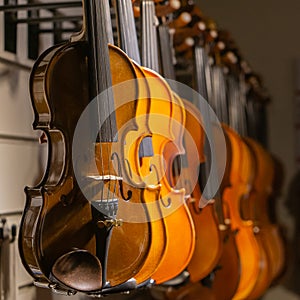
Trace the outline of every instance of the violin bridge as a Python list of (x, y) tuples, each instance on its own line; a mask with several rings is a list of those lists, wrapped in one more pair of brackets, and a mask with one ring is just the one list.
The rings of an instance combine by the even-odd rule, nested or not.
[(86, 177), (91, 178), (98, 181), (115, 181), (113, 180), (118, 181), (123, 180), (123, 177), (114, 175), (89, 175)]

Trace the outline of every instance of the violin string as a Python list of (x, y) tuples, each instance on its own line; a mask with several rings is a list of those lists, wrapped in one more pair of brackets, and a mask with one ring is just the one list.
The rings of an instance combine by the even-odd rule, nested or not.
[[(90, 53), (90, 57), (89, 68), (92, 68), (92, 74), (95, 76), (94, 81), (94, 92), (92, 92), (92, 97), (98, 97), (99, 93), (101, 89), (101, 84), (98, 73), (99, 73), (99, 63), (100, 65), (98, 54), (98, 46), (96, 42), (98, 39), (98, 28), (94, 25), (98, 23), (96, 19), (97, 18), (96, 14), (91, 12), (96, 12), (96, 5), (95, 1), (89, 1), (86, 7), (89, 11), (86, 19), (89, 19), (90, 29), (89, 27), (90, 32), (89, 37), (90, 49), (94, 49)], [(102, 139), (100, 127), (101, 122), (100, 105), (98, 100), (97, 102), (97, 115), (98, 119), (96, 121), (98, 122), (97, 127), (99, 128), (98, 133), (98, 137), (101, 142)], [(101, 190), (100, 198), (103, 199), (103, 190)], [(100, 161), (102, 164), (101, 172), (103, 169), (103, 163), (101, 159)], [(99, 167), (97, 164), (96, 167), (99, 173)], [(95, 157), (96, 162), (100, 160), (96, 157)], [(102, 156), (100, 147), (100, 149), (100, 159)], [(97, 149), (94, 147), (94, 151)], [(96, 140), (95, 147), (97, 143)], [(104, 38), (103, 36), (100, 37)]]
[[(104, 171), (103, 153), (102, 150), (102, 140), (103, 140), (101, 127), (102, 125), (101, 111), (100, 104), (101, 99), (98, 99), (97, 103), (98, 115), (99, 120), (97, 121), (99, 122), (98, 125), (99, 131), (98, 129), (99, 141), (99, 156), (98, 161), (102, 162), (101, 163), (101, 175), (103, 179)], [(101, 197), (100, 201), (102, 202), (104, 198), (104, 184), (103, 187), (101, 190)], [(103, 75), (98, 72), (96, 73), (97, 77), (97, 83), (99, 84), (100, 81), (102, 77), (99, 78), (99, 75)], [(99, 94), (102, 92), (100, 87), (98, 85), (96, 97), (99, 97)], [(97, 11), (96, 2), (98, 1), (94, 1), (94, 7), (94, 11)], [(105, 36), (102, 36), (103, 42), (105, 42)], [(96, 62), (99, 64), (99, 60), (98, 58)], [(99, 169), (98, 167), (98, 171), (99, 173)], [(103, 26), (103, 24), (100, 25)], [(95, 29), (98, 30), (98, 28)], [(98, 36), (98, 35), (99, 34), (95, 35)], [(102, 22), (102, 17), (101, 20)]]
[[(117, 122), (116, 121), (110, 113), (115, 114), (114, 105), (112, 108), (112, 106), (114, 102), (113, 94), (113, 90), (112, 84), (108, 88), (108, 106), (109, 116), (108, 114), (109, 119), (110, 127), (109, 125), (110, 134), (110, 138), (109, 143), (106, 144), (106, 148), (108, 163), (108, 175), (112, 175), (111, 168), (111, 153), (109, 145), (113, 142), (115, 138), (114, 134), (116, 133), (116, 130), (113, 130), (113, 128), (116, 129), (116, 124), (113, 122)], [(105, 16), (106, 26), (105, 26), (107, 34), (107, 39), (110, 44), (114, 43), (113, 39), (112, 26), (111, 18), (109, 1), (105, 1), (106, 7), (105, 12)], [(116, 180), (112, 180), (114, 181), (113, 188), (111, 185), (111, 180), (110, 178), (108, 179), (107, 200), (109, 206), (109, 199), (113, 200), (115, 196), (116, 184)], [(110, 57), (108, 57), (108, 64), (110, 64)], [(112, 73), (110, 71), (109, 76), (112, 76)]]
[[(100, 19), (97, 20), (96, 24), (100, 24), (100, 28), (95, 28), (97, 35), (99, 38), (97, 41), (98, 45), (97, 49), (101, 49), (103, 51), (97, 51), (97, 57), (98, 55), (97, 63), (100, 64), (100, 67), (104, 67), (104, 72), (97, 72), (97, 83), (102, 85), (98, 87), (97, 92), (97, 96), (101, 95), (102, 96), (99, 100), (102, 102), (100, 105), (98, 100), (99, 132), (98, 132), (100, 140), (99, 150), (101, 165), (101, 174), (103, 182), (103, 187), (101, 191), (101, 203), (105, 198), (108, 209), (108, 200), (110, 196), (110, 180), (108, 180), (108, 189), (105, 188), (105, 182), (104, 177), (106, 174), (106, 165), (104, 161), (104, 150), (108, 155), (107, 142), (112, 138), (112, 130), (109, 135), (108, 132), (102, 132), (103, 128), (107, 131), (107, 126), (108, 124), (107, 119), (102, 119), (109, 117), (109, 126), (111, 131), (112, 127), (111, 120), (109, 114), (111, 110), (110, 106), (111, 100), (111, 74), (110, 67), (108, 43), (111, 39), (110, 35), (113, 29), (109, 29), (110, 23), (110, 10), (109, 5), (107, 0), (102, 3), (99, 1), (94, 1), (95, 5), (94, 10), (100, 12)], [(108, 162), (108, 171), (110, 175), (110, 165)], [(103, 148), (103, 141), (105, 146), (107, 146)]]
[[(175, 76), (173, 64), (172, 60), (170, 59), (172, 56), (172, 45), (169, 31), (167, 25), (161, 24), (159, 28), (160, 47), (165, 44), (166, 48), (160, 48), (161, 58), (163, 62), (165, 62), (164, 76), (172, 80), (175, 80)], [(187, 160), (186, 153), (177, 156), (174, 160), (173, 167), (170, 172), (174, 172), (175, 180), (179, 180), (174, 186), (178, 185), (179, 186), (186, 186), (186, 182), (190, 180), (188, 180), (186, 172), (182, 172), (183, 168), (187, 167), (188, 163)], [(182, 142), (185, 149), (185, 136), (183, 131)], [(179, 101), (178, 103), (174, 104), (181, 109)], [(190, 194), (193, 191), (189, 191)], [(176, 97), (175, 98), (176, 101)]]

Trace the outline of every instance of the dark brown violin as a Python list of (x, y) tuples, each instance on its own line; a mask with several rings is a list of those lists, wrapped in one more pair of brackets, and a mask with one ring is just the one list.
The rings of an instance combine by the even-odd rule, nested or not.
[[(100, 3), (92, 0), (84, 2), (85, 15), (83, 31), (68, 43), (50, 48), (39, 57), (32, 70), (30, 81), (30, 92), (35, 115), (34, 129), (39, 129), (45, 132), (48, 142), (48, 162), (44, 177), (36, 187), (26, 189), (27, 200), (21, 224), (19, 243), (21, 257), (25, 267), (35, 280), (36, 284), (72, 292), (101, 293), (110, 288), (124, 283), (126, 289), (135, 288), (134, 276), (143, 265), (151, 242), (150, 228), (147, 212), (142, 203), (143, 189), (133, 187), (123, 180), (123, 173), (130, 172), (120, 168), (121, 153), (112, 151), (112, 146), (120, 141), (121, 145), (116, 148), (121, 149), (123, 137), (118, 138), (118, 129), (128, 122), (134, 122), (127, 130), (135, 129), (136, 103), (138, 88), (133, 80), (137, 78), (134, 66), (124, 52), (111, 45), (107, 47), (112, 38), (109, 34), (109, 8), (106, 1)], [(96, 121), (96, 135), (86, 140), (91, 133), (85, 130), (81, 136), (76, 126), (86, 106), (100, 93), (107, 93), (97, 103), (96, 112), (90, 111), (90, 119)], [(145, 222), (134, 222), (134, 215), (128, 215), (127, 202), (139, 204), (141, 217)], [(76, 133), (78, 138), (86, 148), (80, 153), (74, 152)], [(131, 80), (125, 93), (110, 87)], [(125, 107), (114, 109), (116, 103), (122, 102), (122, 96), (129, 100)], [(85, 124), (87, 129), (93, 129), (91, 124)], [(79, 164), (79, 174), (74, 173)], [(105, 119), (99, 119), (106, 112)], [(92, 153), (91, 157), (84, 155)], [(126, 136), (127, 131), (121, 133)], [(118, 239), (112, 238), (116, 234)]]

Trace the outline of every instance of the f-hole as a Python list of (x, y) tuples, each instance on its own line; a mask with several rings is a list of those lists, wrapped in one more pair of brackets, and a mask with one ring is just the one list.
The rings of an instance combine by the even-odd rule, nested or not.
[(151, 136), (147, 136), (143, 138), (139, 146), (139, 162), (141, 167), (142, 165), (142, 158), (147, 157), (153, 157), (154, 153), (153, 152), (152, 138)]

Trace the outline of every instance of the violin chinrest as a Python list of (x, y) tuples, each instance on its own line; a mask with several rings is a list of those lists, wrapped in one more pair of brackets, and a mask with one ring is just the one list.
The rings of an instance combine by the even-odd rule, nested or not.
[(55, 279), (60, 282), (66, 286), (79, 291), (85, 292), (89, 292), (102, 289), (102, 267), (100, 262), (98, 258), (86, 250), (82, 250), (76, 249), (65, 254), (58, 258), (55, 262), (52, 268), (52, 274)]

